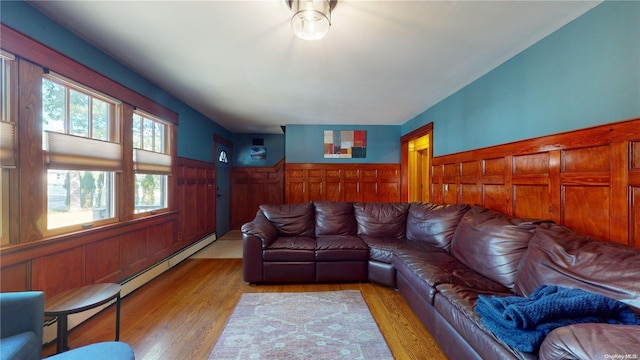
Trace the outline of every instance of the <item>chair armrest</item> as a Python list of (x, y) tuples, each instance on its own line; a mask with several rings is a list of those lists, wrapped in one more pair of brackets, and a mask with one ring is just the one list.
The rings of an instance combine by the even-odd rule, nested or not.
[(28, 292), (12, 292), (0, 293), (0, 329), (0, 333), (3, 338), (30, 331), (34, 333), (39, 344), (42, 346), (44, 319), (44, 293), (41, 291), (30, 291)]
[(275, 241), (278, 235), (278, 231), (276, 227), (267, 219), (261, 210), (257, 211), (255, 219), (250, 222), (244, 224), (241, 229), (244, 235), (250, 235), (255, 236), (261, 239), (263, 249), (267, 248), (274, 241)]
[(640, 358), (640, 326), (598, 323), (583, 323), (558, 328), (549, 333), (541, 345), (538, 356), (540, 360), (559, 359), (614, 359), (614, 355), (621, 355), (623, 359), (633, 359)]

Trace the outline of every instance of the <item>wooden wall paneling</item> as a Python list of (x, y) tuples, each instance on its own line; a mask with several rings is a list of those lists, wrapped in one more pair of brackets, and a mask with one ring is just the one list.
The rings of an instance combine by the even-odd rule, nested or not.
[(122, 245), (120, 236), (115, 236), (90, 243), (85, 246), (85, 262), (86, 284), (92, 284), (104, 282), (117, 282), (122, 279)]
[(303, 169), (293, 169), (289, 170), (288, 165), (285, 171), (285, 201), (288, 203), (298, 203), (307, 201), (308, 195), (306, 195), (306, 171)]
[(172, 228), (172, 222), (165, 222), (154, 226), (150, 226), (146, 228), (146, 233), (145, 233), (147, 245), (147, 254), (150, 262), (154, 263), (170, 255), (172, 251), (172, 244), (173, 240), (172, 237), (173, 233)]
[(84, 247), (76, 247), (71, 249), (50, 255), (37, 258), (32, 261), (32, 290), (40, 290), (45, 292), (45, 297), (48, 298), (64, 291), (85, 285), (85, 266)]
[(191, 202), (191, 207), (195, 208), (195, 212), (192, 214), (195, 219), (196, 232), (197, 236), (205, 232), (206, 227), (205, 220), (207, 204), (206, 201), (207, 188), (206, 190), (207, 182), (205, 169), (200, 168), (196, 168), (196, 178), (195, 183), (196, 199), (192, 204)]
[(324, 169), (306, 169), (306, 192), (305, 201), (320, 201), (324, 200), (323, 177)]
[[(580, 232), (602, 239), (640, 247), (638, 228), (639, 216), (640, 160), (640, 118), (561, 133), (438, 157), (432, 159), (432, 198), (434, 202), (444, 203), (459, 202), (472, 203), (473, 181), (473, 162), (482, 164), (480, 205), (520, 217), (546, 218)], [(460, 193), (457, 197), (450, 191), (451, 184), (458, 184)]]
[(327, 169), (325, 172), (325, 179), (324, 183), (325, 187), (325, 201), (343, 201), (344, 195), (341, 190), (343, 186), (343, 175), (341, 169)]
[(609, 145), (603, 145), (569, 149), (562, 151), (561, 168), (562, 197), (561, 202), (563, 224), (577, 231), (589, 234), (599, 238), (610, 239), (611, 183), (611, 166), (610, 162), (611, 156)]
[(610, 192), (608, 186), (580, 185), (572, 184), (563, 186), (562, 210), (563, 224), (579, 232), (588, 234), (601, 239), (609, 239), (610, 233), (609, 225), (610, 219), (609, 212), (611, 200), (609, 194)]
[[(265, 203), (272, 204), (282, 204), (284, 201), (284, 172), (282, 167), (274, 172), (268, 172), (267, 175), (266, 184), (264, 192), (266, 199)], [(257, 206), (253, 208), (257, 211)]]
[(346, 168), (341, 171), (342, 178), (341, 199), (348, 202), (356, 202), (361, 201), (360, 194), (360, 169), (354, 168)]
[(131, 276), (144, 269), (152, 264), (152, 260), (148, 257), (146, 229), (142, 228), (134, 231), (128, 232), (122, 235), (122, 245), (123, 267), (124, 276)]
[(23, 262), (11, 266), (3, 267), (0, 273), (0, 292), (26, 291), (31, 290), (31, 262)]
[(251, 198), (249, 190), (250, 183), (249, 178), (250, 173), (243, 171), (237, 171), (234, 168), (231, 173), (231, 178), (232, 188), (231, 194), (232, 198), (231, 207), (231, 229), (239, 229), (244, 222), (245, 214), (247, 212), (245, 204), (251, 203)]
[(378, 201), (378, 180), (377, 178), (378, 174), (376, 169), (368, 168), (362, 168), (361, 171), (362, 177), (361, 175), (360, 183), (361, 201), (366, 202), (374, 202)]
[(359, 201), (370, 202), (381, 201), (385, 202), (400, 201), (401, 193), (401, 176), (399, 164), (287, 164), (285, 171), (285, 203), (294, 203), (320, 200), (339, 201)]
[(443, 181), (443, 165), (432, 165), (431, 170), (432, 168), (431, 191), (431, 196), (432, 202), (437, 203), (445, 203), (444, 200), (443, 193), (444, 189), (442, 181)]
[(172, 239), (170, 247), (175, 248), (188, 245), (214, 232), (215, 228), (215, 209), (216, 195), (215, 172), (215, 164), (186, 158), (178, 158), (176, 169), (176, 207), (180, 212), (178, 224), (171, 224), (171, 230), (177, 234), (177, 240)]
[(630, 244), (630, 227), (629, 223), (630, 197), (629, 179), (630, 159), (630, 152), (631, 148), (629, 140), (610, 144), (611, 151), (610, 156), (611, 171), (610, 190), (611, 194), (610, 221), (609, 227), (610, 231), (610, 238), (614, 241), (626, 244)]
[(629, 243), (631, 246), (640, 247), (640, 140), (634, 140), (635, 141), (630, 141), (629, 178), (629, 186), (630, 195), (629, 208), (629, 220), (630, 226)]
[(447, 164), (443, 164), (441, 181), (442, 187), (442, 199), (445, 204), (458, 203), (459, 201), (459, 191), (458, 187), (459, 181), (459, 163), (449, 163)]
[(459, 202), (470, 204), (482, 204), (482, 185), (481, 181), (482, 177), (482, 169), (480, 161), (467, 161), (460, 164), (460, 173), (458, 189), (459, 193)]
[[(234, 167), (232, 170), (231, 180), (232, 198), (234, 200), (231, 205), (231, 229), (240, 229), (243, 224), (253, 219), (260, 205), (265, 204), (284, 204), (284, 192), (285, 177), (284, 168), (284, 159), (272, 167)], [(298, 178), (303, 179), (309, 177), (305, 168), (296, 172), (296, 176), (291, 178), (291, 182), (295, 185)]]
[[(260, 171), (258, 172), (250, 172), (249, 175), (250, 182), (248, 188), (248, 200), (239, 205), (249, 211), (243, 219), (243, 223), (253, 219), (260, 205), (265, 204), (280, 204), (280, 202), (273, 202), (269, 200), (267, 181), (267, 172)], [(279, 190), (275, 189), (273, 190), (277, 192)], [(238, 230), (241, 227), (237, 226)]]
[(185, 211), (185, 221), (182, 225), (183, 232), (185, 235), (185, 239), (187, 242), (191, 242), (198, 236), (196, 220), (197, 221), (195, 205), (197, 201), (197, 180), (196, 175), (197, 173), (195, 168), (186, 168), (186, 180), (184, 186), (184, 200), (185, 208), (181, 209), (181, 211)]
[(512, 213), (511, 194), (511, 188), (510, 177), (506, 175), (511, 173), (511, 168), (509, 158), (504, 157), (485, 159), (482, 163), (482, 203), (485, 207), (505, 213)]
[(551, 200), (550, 196), (549, 175), (549, 160), (550, 154), (547, 152), (523, 155), (517, 155), (512, 157), (512, 168), (513, 210), (513, 215), (522, 218), (527, 218), (550, 219), (549, 204)]
[(636, 185), (631, 187), (630, 220), (630, 236), (629, 245), (640, 248), (640, 186)]
[(548, 169), (549, 177), (549, 203), (547, 204), (549, 209), (549, 218), (553, 221), (559, 224), (562, 224), (562, 213), (561, 206), (562, 200), (561, 171), (561, 158), (562, 150), (552, 150), (548, 152), (549, 154), (549, 171)]
[(395, 202), (400, 201), (401, 197), (401, 189), (400, 185), (401, 179), (400, 170), (396, 167), (390, 168), (381, 168), (378, 172), (378, 201), (385, 202)]

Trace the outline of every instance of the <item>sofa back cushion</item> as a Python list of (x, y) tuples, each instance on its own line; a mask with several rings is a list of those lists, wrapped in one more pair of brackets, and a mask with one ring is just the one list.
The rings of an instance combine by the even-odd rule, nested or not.
[(377, 237), (400, 238), (405, 238), (407, 213), (410, 204), (397, 202), (393, 203), (367, 203), (357, 202), (353, 204), (355, 216), (357, 223), (357, 229), (358, 235), (363, 235)]
[(479, 206), (473, 206), (463, 216), (452, 237), (450, 253), (459, 260), (479, 273), (505, 286), (513, 292), (516, 275), (519, 263), (536, 228), (540, 221), (521, 219)]
[(413, 240), (423, 241), (449, 252), (451, 240), (454, 232), (464, 214), (469, 210), (470, 206), (466, 204), (449, 204), (445, 205), (429, 203), (414, 202), (410, 206), (408, 210), (406, 230), (406, 235), (408, 239)]
[(276, 227), (280, 236), (301, 236), (314, 237), (315, 230), (314, 225), (315, 210), (312, 203), (299, 203), (297, 204), (275, 205), (260, 205), (260, 209), (268, 220)]
[(316, 236), (339, 235), (352, 236), (356, 235), (357, 229), (357, 225), (354, 214), (353, 205), (351, 202), (314, 202), (316, 214), (315, 215), (315, 232)]
[(624, 245), (608, 242), (599, 241), (591, 237), (576, 232), (563, 226), (552, 224), (544, 224), (539, 227), (530, 242), (529, 246), (522, 259), (517, 273), (515, 290), (518, 295), (529, 296), (539, 285), (548, 284), (580, 289), (613, 298), (626, 303), (640, 311), (640, 250)]

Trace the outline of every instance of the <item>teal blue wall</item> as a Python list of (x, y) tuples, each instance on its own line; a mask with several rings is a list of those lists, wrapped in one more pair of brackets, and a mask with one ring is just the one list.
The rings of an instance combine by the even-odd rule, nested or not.
[(612, 2), (605, 2), (529, 48), (461, 90), (440, 102), (415, 118), (403, 124), (401, 132), (405, 134), (430, 122), (434, 122), (434, 156), (443, 155), (622, 120), (640, 116), (640, 2)]
[[(276, 165), (281, 160), (285, 157), (285, 134), (233, 134), (233, 166), (252, 167), (267, 167)], [(259, 146), (266, 148), (266, 160), (259, 160), (251, 159), (250, 152), (254, 138), (260, 138), (264, 139), (264, 146)]]
[[(286, 125), (286, 159), (287, 163), (400, 163), (400, 158), (399, 140), (400, 136), (400, 126), (374, 126), (352, 125)], [(325, 159), (323, 154), (324, 144), (324, 130), (367, 130), (367, 143), (366, 158), (346, 159)]]
[[(399, 163), (399, 137), (430, 122), (434, 123), (434, 156), (442, 155), (581, 128), (640, 116), (640, 2), (623, 2), (611, 1), (602, 4), (503, 64), (471, 84), (400, 126), (318, 126), (287, 125), (286, 140), (275, 140), (271, 147), (278, 151), (283, 148), (288, 162), (348, 163), (363, 162), (362, 159), (324, 159), (322, 153), (323, 130), (367, 130), (369, 147), (364, 162), (377, 163)], [(178, 156), (212, 162), (214, 133), (230, 140), (234, 135), (208, 118), (69, 32), (22, 1), (0, 1), (0, 18), (2, 22), (179, 113)], [(234, 160), (243, 165), (244, 139), (234, 149)], [(268, 161), (277, 161), (267, 148)]]
[(178, 156), (209, 162), (213, 162), (213, 143), (214, 133), (230, 140), (231, 133), (205, 116), (168, 93), (70, 32), (22, 1), (0, 1), (0, 20), (5, 24), (33, 38), (133, 90), (163, 105), (179, 114), (178, 143)]

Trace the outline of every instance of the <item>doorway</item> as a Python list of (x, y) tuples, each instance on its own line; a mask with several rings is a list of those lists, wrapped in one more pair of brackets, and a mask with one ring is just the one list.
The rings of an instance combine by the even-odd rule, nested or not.
[(433, 123), (429, 124), (401, 137), (401, 158), (402, 156), (401, 168), (403, 181), (402, 184), (402, 200), (410, 202), (429, 202), (431, 198), (431, 166), (430, 166), (432, 154), (432, 133)]
[(230, 205), (231, 191), (230, 186), (231, 154), (232, 145), (229, 141), (217, 136), (214, 139), (214, 147), (216, 163), (216, 235), (218, 238), (227, 233), (230, 229)]

